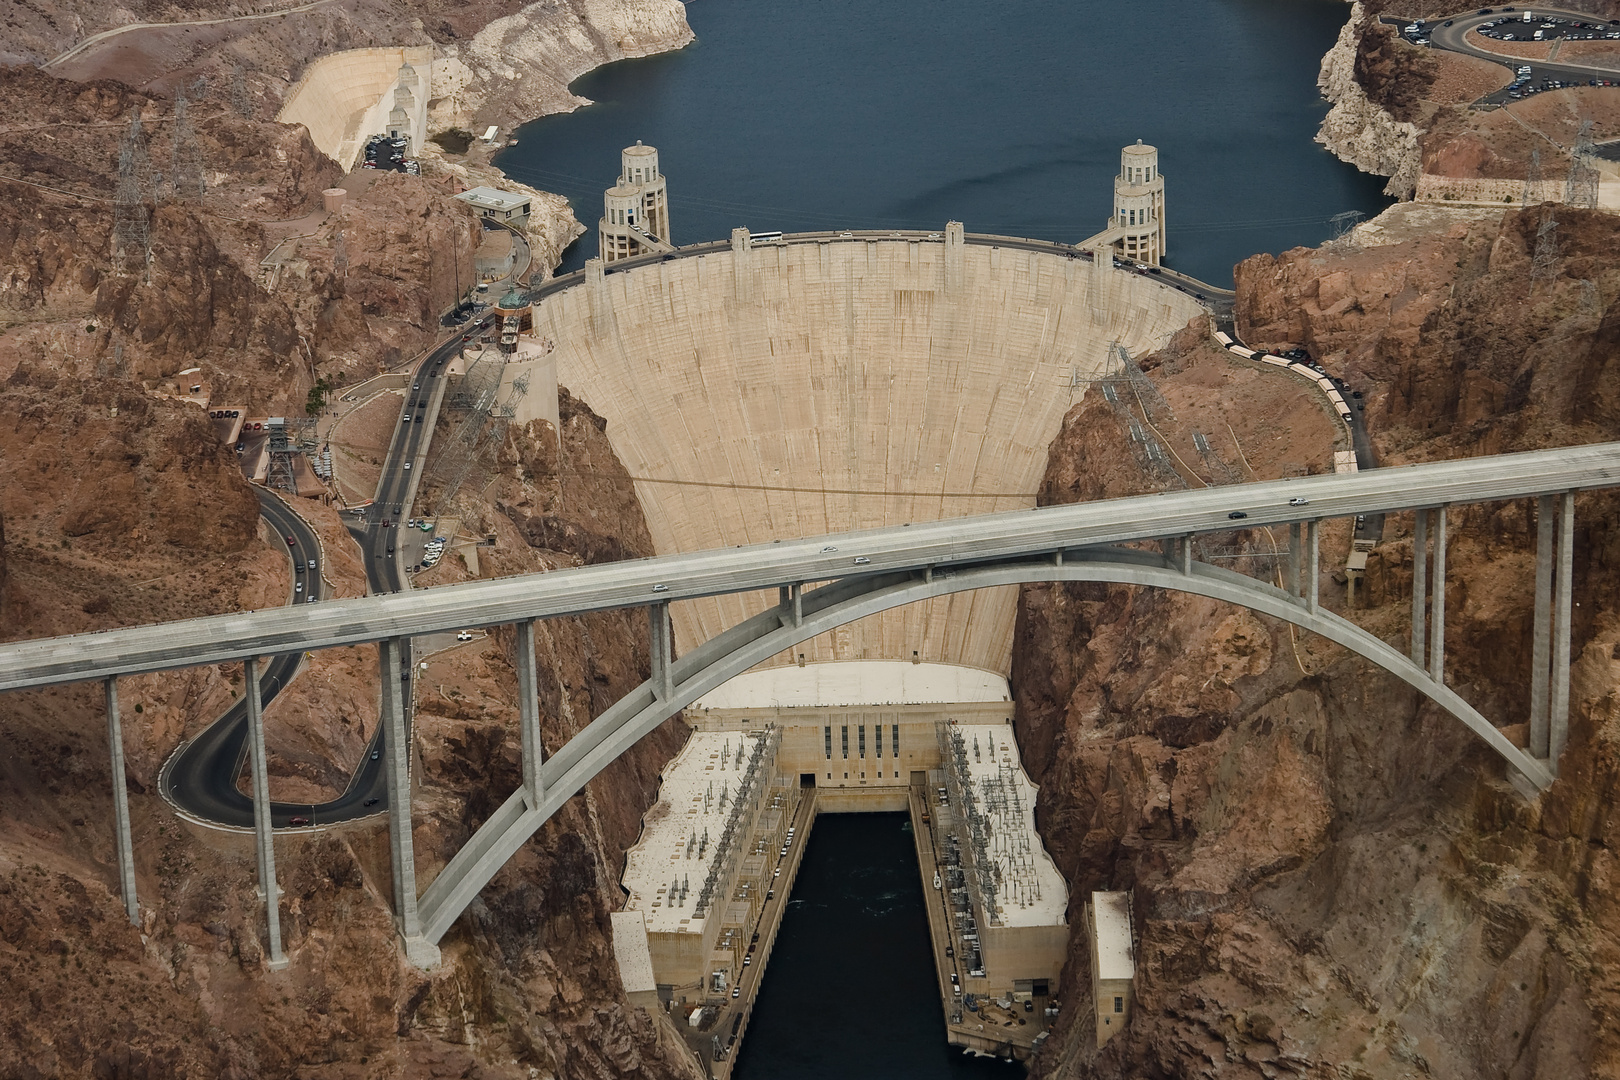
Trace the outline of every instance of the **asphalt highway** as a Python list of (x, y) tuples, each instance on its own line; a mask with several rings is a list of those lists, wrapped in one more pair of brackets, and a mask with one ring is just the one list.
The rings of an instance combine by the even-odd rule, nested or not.
[[(247, 755), (247, 730), (246, 699), (236, 701), (222, 717), (170, 756), (160, 772), (158, 789), (183, 812), (207, 822), (244, 828), (253, 826), (252, 800), (237, 787)], [(303, 589), (292, 594), (293, 605), (308, 604), (308, 595), (321, 596), (320, 546), (311, 527), (272, 491), (257, 489), (262, 516), (280, 536), (294, 541), (286, 546), (294, 570), (293, 581)], [(379, 761), (367, 760), (343, 797), (323, 807), (319, 820), (356, 815), (367, 799), (386, 792)], [(260, 679), (261, 703), (266, 706), (290, 683), (302, 658), (301, 652), (271, 656)], [(316, 808), (303, 804), (272, 803), (272, 824), (284, 827), (295, 817), (309, 818)]]
[[(1431, 20), (1424, 24), (1434, 47), (1487, 60), (1514, 70), (1523, 65), (1530, 65), (1532, 84), (1547, 79), (1585, 84), (1594, 79), (1620, 79), (1620, 66), (1612, 62), (1575, 64), (1517, 58), (1479, 48), (1467, 41), (1466, 34), (1486, 22), (1521, 19), (1524, 9), (1522, 4), (1517, 11), (1507, 12), (1501, 7), (1479, 9), (1438, 22)], [(1568, 20), (1595, 23), (1604, 21), (1591, 14), (1539, 7), (1533, 7), (1535, 18), (1530, 24), (1520, 24), (1533, 32), (1548, 15)], [(1485, 104), (1502, 104), (1511, 100), (1505, 87), (1480, 100)], [(1402, 21), (1385, 18), (1384, 22), (1394, 25)]]
[[(409, 586), (400, 561), (395, 555), (401, 511), (409, 508), (444, 390), (443, 368), (473, 329), (465, 329), (433, 351), (415, 368), (401, 408), (401, 417), (380, 478), (377, 497), (371, 506), (344, 515), (347, 527), (369, 557), (366, 561), (369, 590), (373, 595), (404, 591)], [(184, 813), (210, 823), (239, 828), (253, 827), (252, 801), (236, 786), (247, 760), (246, 700), (238, 700), (222, 717), (171, 756), (160, 773), (159, 790)], [(272, 825), (278, 828), (316, 826), (378, 813), (387, 808), (387, 787), (382, 758), (385, 734), (379, 724), (347, 789), (338, 799), (321, 804), (272, 802)], [(260, 489), (261, 514), (280, 535), (293, 541), (288, 547), (296, 582), (304, 588), (292, 596), (294, 613), (308, 613), (309, 595), (321, 595), (320, 547), (311, 527), (274, 493)], [(289, 684), (302, 658), (301, 651), (270, 656), (260, 683), (261, 701), (265, 708)], [(401, 661), (404, 672), (415, 671), (409, 640)]]

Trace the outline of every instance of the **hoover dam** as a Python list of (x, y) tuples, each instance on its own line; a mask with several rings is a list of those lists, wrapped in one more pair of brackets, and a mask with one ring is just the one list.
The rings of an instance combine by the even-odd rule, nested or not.
[[(1136, 356), (1158, 347), (1204, 309), (1194, 298), (1146, 275), (1103, 268), (1068, 255), (965, 241), (960, 225), (937, 234), (753, 244), (606, 273), (588, 266), (584, 285), (549, 294), (534, 305), (535, 332), (555, 345), (557, 378), (607, 419), (609, 440), (633, 478), (657, 551), (675, 553), (1033, 506), (1049, 445), (1065, 414), (1119, 346)], [(812, 641), (775, 664), (888, 659), (962, 665), (1007, 674), (1017, 590), (1000, 589), (943, 598), (863, 620)], [(778, 600), (758, 593), (674, 604), (675, 646), (690, 649)]]

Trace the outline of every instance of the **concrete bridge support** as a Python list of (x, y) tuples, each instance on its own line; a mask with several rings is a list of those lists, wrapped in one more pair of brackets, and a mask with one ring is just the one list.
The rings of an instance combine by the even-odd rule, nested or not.
[(388, 638), (378, 643), (385, 759), (389, 804), (389, 830), (396, 925), (408, 959), (419, 968), (430, 968), (438, 962), (439, 951), (436, 945), (423, 937), (419, 914), (415, 874), (411, 806), (410, 760), (411, 748), (406, 734), (404, 694), (409, 674), (402, 661), (408, 647), (406, 639)]
[(523, 760), (523, 781), (529, 797), (531, 807), (538, 807), (544, 796), (544, 785), (541, 773), (544, 751), (539, 722), (537, 675), (534, 638), (535, 620), (526, 620), (516, 624), (516, 661)]
[(245, 698), (248, 718), (256, 851), (261, 895), (266, 903), (268, 938), (269, 968), (274, 971), (286, 968), (289, 962), (282, 949), (279, 919), (280, 892), (275, 872), (271, 815), (262, 714), (262, 690), (259, 679), (260, 657), (249, 657), (245, 663)]
[(1442, 506), (1433, 511), (1435, 516), (1430, 638), (1429, 647), (1429, 674), (1437, 683), (1444, 684), (1445, 585), (1446, 577), (1446, 557), (1448, 537), (1446, 507)]
[(1556, 579), (1554, 610), (1552, 671), (1548, 751), (1549, 767), (1556, 775), (1558, 763), (1567, 740), (1569, 700), (1569, 677), (1571, 657), (1572, 575), (1574, 519), (1574, 492), (1568, 492), (1560, 497), (1555, 575)]
[(116, 677), (107, 677), (104, 682), (115, 815), (115, 842), (121, 895), (128, 918), (133, 925), (140, 926), (136, 889), (128, 799)]

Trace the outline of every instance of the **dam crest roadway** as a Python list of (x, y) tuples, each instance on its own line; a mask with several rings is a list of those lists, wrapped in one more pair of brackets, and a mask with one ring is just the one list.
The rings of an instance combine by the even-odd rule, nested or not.
[[(1509, 779), (1530, 796), (1551, 784), (1567, 733), (1574, 493), (1620, 486), (1620, 442), (1033, 509), (570, 569), (242, 615), (233, 614), (0, 646), (0, 691), (103, 679), (114, 711), (118, 676), (377, 641), (382, 658), (384, 728), (401, 724), (400, 656), (410, 637), (465, 626), (516, 625), (524, 780), (421, 894), (415, 886), (409, 799), (390, 798), (396, 922), (410, 960), (423, 966), (437, 962), (437, 942), (512, 854), (583, 785), (665, 719), (732, 677), (796, 644), (850, 621), (930, 598), (1039, 581), (1103, 581), (1179, 590), (1235, 603), (1318, 633), (1397, 676), (1463, 723), (1508, 762)], [(1446, 507), (1523, 498), (1538, 500), (1535, 651), (1529, 749), (1523, 751), (1444, 683)], [(533, 638), (536, 619), (636, 606), (650, 609), (653, 675), (542, 761)], [(1413, 596), (1413, 631), (1406, 653), (1319, 605), (1317, 544), (1322, 520), (1403, 510), (1434, 521), (1435, 554), (1431, 596), (1419, 581)], [(1293, 526), (1286, 589), (1194, 560), (1192, 540), (1201, 534), (1264, 526)], [(780, 602), (673, 659), (670, 603), (775, 589)], [(386, 757), (390, 794), (409, 792), (408, 748), (394, 741)], [(134, 913), (134, 879), (126, 835), (119, 852), (126, 904)], [(1159, 551), (1119, 546), (1157, 541)]]

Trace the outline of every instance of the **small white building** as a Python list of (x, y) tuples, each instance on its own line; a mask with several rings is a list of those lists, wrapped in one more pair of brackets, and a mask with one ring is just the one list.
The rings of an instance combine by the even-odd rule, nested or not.
[(529, 196), (485, 186), (479, 186), (457, 194), (455, 198), (473, 206), (480, 216), (502, 222), (523, 222), (531, 213), (531, 200)]
[(1134, 1001), (1133, 989), (1134, 979), (1133, 933), (1129, 894), (1125, 892), (1092, 892), (1086, 911), (1090, 942), (1092, 986), (1095, 1011), (1096, 1038), (1099, 1048), (1128, 1023)]

